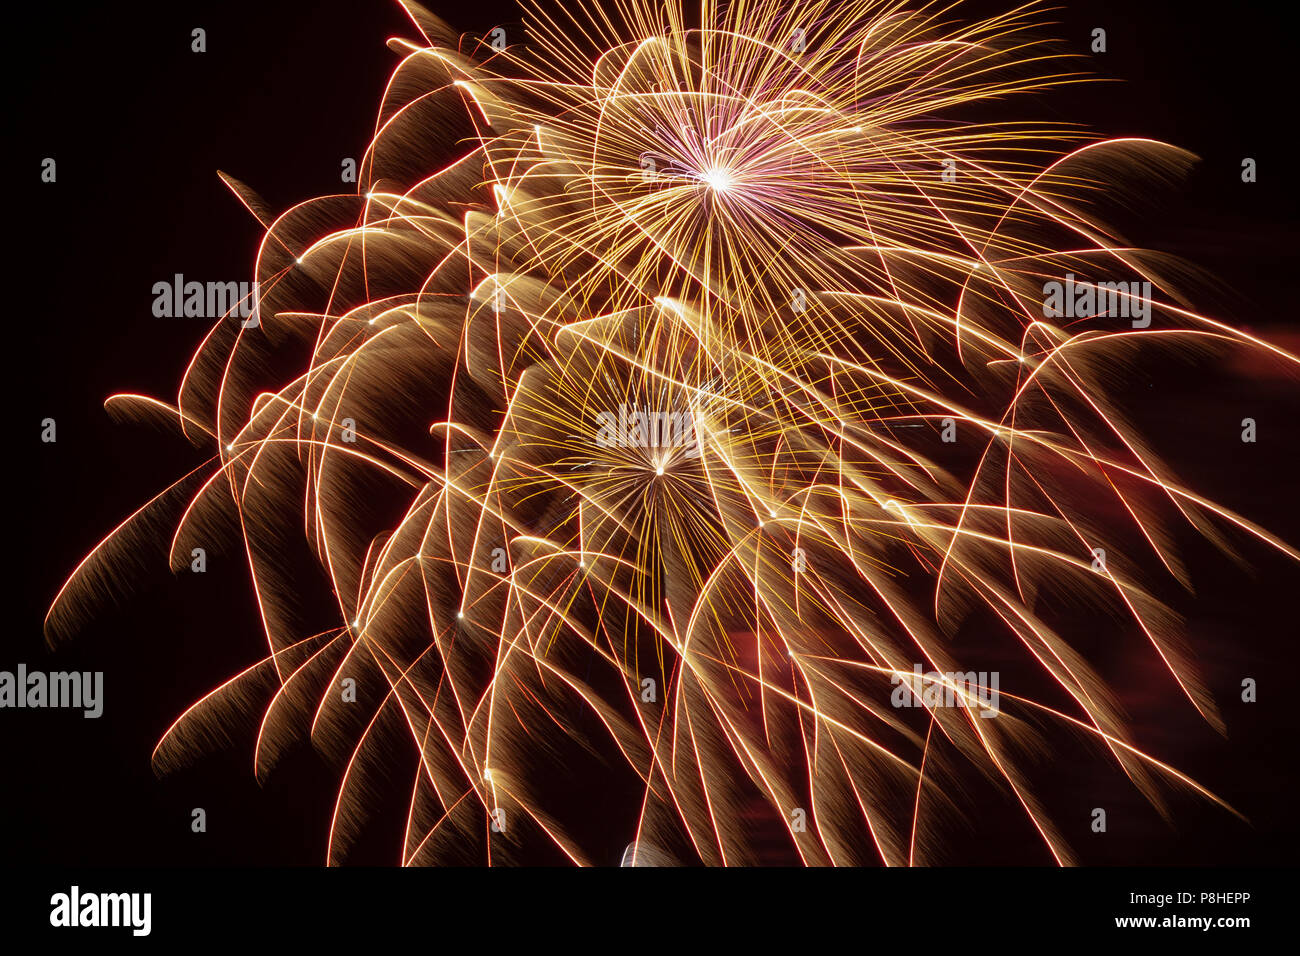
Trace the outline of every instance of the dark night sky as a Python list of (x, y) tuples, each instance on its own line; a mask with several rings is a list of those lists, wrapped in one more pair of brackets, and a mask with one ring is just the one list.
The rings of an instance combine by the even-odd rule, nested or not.
[[(397, 4), (380, 0), (299, 4), (225, 0), (147, 5), (42, 4), (13, 23), (12, 130), (6, 155), (19, 206), (11, 225), (9, 342), (10, 614), (0, 666), (107, 671), (107, 715), (96, 722), (66, 711), (0, 713), (0, 818), (8, 831), (0, 861), (101, 864), (317, 863), (322, 860), (336, 778), (309, 753), (299, 753), (261, 789), (253, 781), (248, 743), (164, 781), (148, 766), (151, 747), (184, 707), (259, 656), (263, 646), (243, 569), (216, 562), (206, 577), (153, 575), (138, 595), (53, 656), (44, 646), (40, 621), (64, 577), (101, 535), (197, 458), (145, 429), (113, 425), (100, 405), (107, 394), (130, 390), (169, 398), (206, 323), (153, 318), (151, 285), (178, 272), (202, 279), (247, 276), (260, 238), (257, 225), (216, 178), (218, 168), (252, 185), (274, 209), (339, 188), (339, 160), (361, 154), (395, 56), (383, 45), (390, 35), (414, 35)], [(1067, 47), (1084, 53), (1090, 28), (1107, 27), (1111, 52), (1094, 59), (1099, 73), (1123, 81), (1058, 92), (1037, 105), (1043, 116), (1086, 123), (1103, 133), (1166, 139), (1203, 157), (1184, 194), (1132, 227), (1140, 241), (1186, 255), (1224, 280), (1218, 314), (1296, 347), (1296, 152), (1285, 129), (1294, 122), (1293, 36), (1275, 3), (1079, 2), (1058, 13)], [(1254, 547), (1255, 575), (1194, 545), (1188, 555), (1202, 586), (1184, 606), (1230, 725), (1227, 743), (1181, 714), (1169, 715), (1157, 752), (1224, 795), (1254, 821), (1253, 829), (1195, 804), (1180, 802), (1178, 829), (1164, 828), (1151, 813), (1121, 846), (1080, 852), (1086, 862), (1268, 863), (1293, 854), (1296, 708), (1290, 701), (1298, 571)], [(1300, 541), (1293, 469), (1300, 408), (1295, 385), (1246, 365), (1237, 378), (1171, 372), (1153, 391), (1150, 419), (1196, 486), (1293, 542)], [(492, 2), (453, 6), (443, 14), (458, 28), (479, 33), (518, 16), (509, 5)], [(358, 863), (395, 860), (395, 831), (372, 834), (355, 855)], [(1234, 424), (1247, 414), (1265, 423), (1253, 458), (1243, 458)], [(1261, 702), (1246, 710), (1232, 701), (1240, 674), (1262, 678)], [(1242, 156), (1258, 158), (1261, 182), (1244, 186), (1238, 176)], [(58, 444), (39, 444), (36, 423), (48, 416), (58, 420)], [(39, 165), (45, 155), (58, 161), (58, 184), (40, 184)], [(208, 810), (209, 833), (189, 833), (189, 808)], [(208, 53), (190, 53), (190, 29), (206, 28)], [(393, 808), (399, 823), (406, 806), (402, 783)]]

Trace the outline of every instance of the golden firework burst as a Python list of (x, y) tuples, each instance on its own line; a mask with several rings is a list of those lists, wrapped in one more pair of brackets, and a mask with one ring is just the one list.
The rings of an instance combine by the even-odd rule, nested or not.
[[(555, 851), (577, 863), (611, 863), (604, 841), (629, 844), (629, 861), (741, 864), (761, 860), (753, 815), (776, 822), (793, 858), (810, 864), (919, 863), (943, 857), (935, 820), (966, 773), (991, 779), (1022, 808), (1055, 861), (1071, 862), (1070, 843), (1035, 793), (1035, 749), (1052, 726), (1085, 735), (1157, 805), (1168, 784), (1222, 800), (1133, 742), (1114, 692), (1062, 629), (1046, 591), (1114, 609), (1212, 726), (1222, 726), (1173, 619), (1150, 593), (1148, 564), (1184, 579), (1164, 528), (1172, 517), (1216, 538), (1234, 528), (1297, 558), (1291, 546), (1182, 485), (1115, 408), (1106, 379), (1140, 348), (1241, 347), (1296, 358), (1191, 310), (1171, 289), (1172, 259), (1127, 246), (1088, 211), (1123, 180), (1180, 173), (1193, 157), (1152, 140), (1095, 140), (1078, 130), (988, 118), (1010, 97), (1078, 81), (1078, 72), (1040, 40), (1034, 6), (967, 24), (934, 7), (873, 0), (614, 3), (528, 7), (526, 44), (458, 40), (438, 18), (405, 3), (421, 39), (390, 43), (403, 56), (385, 92), (357, 195), (318, 197), (273, 218), (247, 186), (226, 180), (267, 230), (257, 262), (260, 325), (223, 319), (197, 349), (174, 404), (117, 395), (115, 411), (165, 417), (215, 457), (131, 516), (77, 569), (50, 611), (51, 638), (75, 626), (131, 545), (174, 512), (173, 565), (233, 517), (248, 561), (270, 653), (183, 713), (154, 752), (163, 771), (226, 736), (232, 714), (262, 713), (254, 762), (259, 779), (303, 735), (342, 762), (328, 860), (341, 859), (370, 808), (369, 792), (415, 744), (403, 864), (525, 861)], [(305, 536), (334, 604), (309, 607), (294, 559)], [(1003, 660), (1034, 671), (1059, 692), (1050, 701), (997, 677)], [(1088, 294), (1059, 309), (1044, 308), (1046, 287), (1067, 280)]]

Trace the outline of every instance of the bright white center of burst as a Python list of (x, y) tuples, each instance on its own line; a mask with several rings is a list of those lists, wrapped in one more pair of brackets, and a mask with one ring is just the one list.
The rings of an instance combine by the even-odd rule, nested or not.
[(705, 171), (701, 176), (702, 181), (711, 189), (718, 192), (725, 192), (736, 182), (730, 170), (715, 168)]

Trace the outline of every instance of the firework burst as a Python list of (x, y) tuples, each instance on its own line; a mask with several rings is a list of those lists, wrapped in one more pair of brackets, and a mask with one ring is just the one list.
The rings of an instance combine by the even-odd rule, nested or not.
[[(166, 419), (214, 457), (132, 515), (79, 566), (50, 610), (51, 640), (90, 614), (139, 540), (168, 530), (174, 568), (230, 530), (245, 551), (270, 653), (185, 711), (156, 747), (162, 772), (229, 738), (240, 716), (260, 715), (253, 763), (259, 780), (304, 736), (342, 767), (327, 860), (341, 860), (395, 769), (412, 778), (402, 864), (567, 859), (578, 863), (649, 862), (753, 863), (766, 839), (805, 864), (922, 863), (943, 858), (941, 820), (972, 775), (991, 783), (1022, 811), (1053, 860), (1071, 862), (1070, 843), (1036, 791), (1047, 734), (1069, 730), (1161, 808), (1171, 787), (1222, 800), (1134, 743), (1118, 699), (1069, 628), (1059, 596), (1114, 612), (1116, 637), (1160, 661), (1183, 705), (1223, 728), (1174, 618), (1151, 593), (1151, 568), (1186, 583), (1167, 529), (1173, 519), (1225, 544), (1231, 532), (1299, 557), (1285, 542), (1186, 488), (1126, 422), (1107, 382), (1140, 348), (1241, 347), (1297, 359), (1195, 312), (1171, 290), (1178, 263), (1125, 245), (1089, 212), (1103, 198), (1185, 170), (1193, 157), (1165, 144), (986, 118), (1008, 97), (1077, 81), (1069, 61), (1040, 42), (1032, 7), (966, 25), (895, 1), (642, 3), (528, 8), (527, 44), (498, 47), (457, 37), (423, 9), (406, 4), (420, 41), (391, 41), (402, 57), (385, 93), (357, 194), (319, 197), (274, 218), (248, 187), (225, 180), (266, 229), (257, 263), (260, 325), (223, 319), (194, 354), (174, 404), (115, 395), (115, 413)], [(1103, 309), (1045, 318), (1044, 287), (1065, 276), (1089, 289), (1109, 288), (1145, 325)], [(304, 546), (326, 589), (313, 589), (294, 558)]]

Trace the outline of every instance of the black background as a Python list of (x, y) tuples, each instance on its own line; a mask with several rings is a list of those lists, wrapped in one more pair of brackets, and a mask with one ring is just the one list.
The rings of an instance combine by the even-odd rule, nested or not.
[[(217, 179), (218, 168), (253, 186), (276, 211), (317, 194), (340, 191), (340, 161), (364, 152), (383, 85), (397, 60), (385, 39), (416, 34), (395, 1), (298, 3), (227, 1), (146, 5), (51, 4), (9, 15), (11, 214), (6, 327), (9, 622), (0, 644), (0, 668), (105, 670), (106, 715), (95, 721), (67, 711), (0, 712), (0, 862), (81, 865), (317, 864), (323, 860), (336, 777), (309, 752), (301, 752), (258, 788), (247, 743), (158, 781), (148, 765), (152, 746), (186, 706), (264, 653), (243, 567), (213, 561), (206, 576), (156, 574), (132, 600), (53, 654), (44, 644), (41, 621), (62, 580), (109, 528), (199, 459), (147, 430), (113, 425), (101, 407), (108, 394), (129, 390), (170, 399), (205, 322), (152, 317), (152, 284), (179, 272), (200, 280), (248, 277), (260, 236), (257, 224)], [(1184, 146), (1202, 159), (1183, 193), (1130, 227), (1132, 239), (1188, 256), (1223, 280), (1219, 296), (1201, 307), (1297, 351), (1295, 238), (1294, 55), (1284, 5), (1267, 3), (1079, 2), (1054, 13), (1065, 48), (1085, 54), (1092, 27), (1107, 28), (1110, 52), (1090, 59), (1099, 74), (1119, 81), (1057, 91), (1035, 104), (1040, 116), (1088, 124), (1103, 134), (1148, 136)], [(1293, 856), (1296, 736), (1294, 607), (1300, 572), (1258, 545), (1245, 550), (1252, 574), (1204, 547), (1189, 546), (1199, 592), (1180, 606), (1229, 726), (1225, 742), (1175, 702), (1149, 715), (1143, 743), (1229, 800), (1253, 821), (1249, 826), (1194, 802), (1177, 802), (1177, 827), (1166, 826), (1132, 794), (1103, 847), (1081, 827), (1073, 839), (1085, 863), (1273, 863)], [(1295, 384), (1258, 365), (1152, 371), (1144, 421), (1193, 487), (1300, 543), (1294, 456), (1300, 411)], [(479, 33), (520, 18), (511, 4), (481, 2), (439, 10), (457, 29)], [(397, 826), (363, 840), (352, 862), (395, 863), (405, 796), (398, 787), (393, 808)], [(995, 832), (960, 862), (1051, 862), (1039, 847), (998, 842)], [(1259, 704), (1236, 702), (1242, 675), (1260, 679)], [(1241, 444), (1238, 422), (1248, 414), (1261, 422), (1258, 445)], [(40, 444), (38, 422), (55, 417), (59, 442)], [(190, 833), (190, 808), (207, 809), (208, 833)], [(1244, 156), (1259, 160), (1259, 183), (1239, 181)], [(41, 159), (57, 159), (58, 183), (40, 182)], [(207, 30), (207, 53), (190, 52), (190, 30)], [(1080, 786), (1063, 770), (1061, 788)]]

